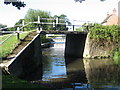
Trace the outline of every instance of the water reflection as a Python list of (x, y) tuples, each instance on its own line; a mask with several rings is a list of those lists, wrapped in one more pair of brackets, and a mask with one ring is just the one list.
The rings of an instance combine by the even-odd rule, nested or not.
[(78, 58), (68, 58), (66, 57), (65, 59), (67, 71), (67, 75), (71, 82), (72, 83), (87, 83), (87, 80), (85, 72), (84, 64), (82, 59)]
[[(83, 60), (82, 60), (78, 58), (64, 58), (64, 52), (62, 53), (60, 53), (62, 49), (56, 49), (50, 48), (50, 52), (53, 53), (48, 55), (48, 50), (44, 50), (43, 52), (44, 56), (43, 74), (42, 80), (45, 82), (46, 80), (47, 82), (50, 86), (50, 87), (59, 89), (62, 88), (73, 88), (77, 87), (82, 88), (82, 87), (86, 88), (87, 86), (87, 81), (85, 73), (84, 65)], [(46, 56), (45, 54), (47, 54), (47, 58)], [(58, 54), (58, 55), (55, 54), (59, 53)], [(52, 86), (53, 85), (55, 86)]]
[(49, 79), (48, 81), (53, 83), (54, 81), (55, 86), (51, 88), (61, 88), (61, 87), (65, 89), (70, 88), (74, 89), (79, 88), (79, 89), (81, 88), (88, 89), (86, 88), (92, 89), (92, 88), (96, 89), (101, 88), (107, 90), (105, 89), (110, 88), (119, 89), (120, 85), (120, 68), (115, 64), (113, 60), (108, 59), (100, 60), (84, 59), (84, 60), (77, 58), (60, 58), (58, 59), (52, 58), (51, 59), (56, 59), (55, 60), (56, 61), (52, 60), (50, 64), (50, 66), (45, 69), (49, 71), (44, 72), (43, 78), (45, 78), (45, 77)]
[[(42, 81), (39, 81), (38, 79), (37, 84), (38, 82), (42, 84), (43, 84), (52, 88), (59, 89), (68, 90), (72, 89), (77, 90), (75, 89), (92, 90), (93, 88), (96, 89), (101, 90), (102, 87), (102, 90), (109, 90), (109, 88), (120, 89), (120, 68), (115, 62), (115, 60), (105, 59), (100, 60), (94, 59), (87, 59), (73, 58), (69, 58), (65, 57), (64, 59), (64, 51), (65, 47), (64, 43), (59, 43), (57, 42), (61, 40), (59, 39), (57, 39), (54, 41), (58, 43), (55, 43), (54, 47), (53, 47), (46, 49), (43, 50), (43, 72)], [(62, 38), (63, 40), (60, 41), (64, 41), (64, 39)]]
[(49, 49), (50, 53), (48, 56), (48, 52), (49, 53), (47, 49), (46, 52), (44, 50), (43, 55), (44, 53), (43, 60), (44, 60), (43, 63), (43, 79), (41, 79), (45, 81), (48, 80), (55, 78), (66, 78), (66, 71), (65, 62), (62, 52), (64, 50), (59, 49), (55, 49), (51, 48)]
[(118, 88), (120, 85), (120, 68), (116, 65), (115, 65), (113, 60), (108, 59), (96, 60), (85, 59), (83, 60), (84, 64), (85, 70), (86, 75), (89, 85), (91, 85), (92, 88)]

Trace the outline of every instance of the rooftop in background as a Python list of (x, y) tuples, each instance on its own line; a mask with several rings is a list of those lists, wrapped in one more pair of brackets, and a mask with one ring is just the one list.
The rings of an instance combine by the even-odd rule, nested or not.
[(117, 14), (117, 11), (114, 7), (113, 12), (114, 13), (110, 14), (107, 12), (107, 17), (105, 18), (101, 24), (106, 25), (118, 25), (118, 22), (120, 18), (119, 18)]

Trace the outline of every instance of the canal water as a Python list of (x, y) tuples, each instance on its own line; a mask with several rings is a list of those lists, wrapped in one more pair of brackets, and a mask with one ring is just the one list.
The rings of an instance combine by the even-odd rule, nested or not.
[(42, 80), (34, 81), (36, 82), (44, 85), (51, 88), (63, 90), (91, 90), (95, 89), (100, 90), (111, 90), (109, 89), (115, 90), (119, 90), (120, 88), (120, 66), (116, 64), (114, 60), (108, 59), (88, 59), (72, 58), (68, 58), (64, 57), (65, 43), (65, 37), (63, 36), (61, 37), (59, 37), (53, 38), (54, 42), (53, 41), (53, 46), (49, 48), (43, 49), (42, 54), (43, 52), (43, 71)]

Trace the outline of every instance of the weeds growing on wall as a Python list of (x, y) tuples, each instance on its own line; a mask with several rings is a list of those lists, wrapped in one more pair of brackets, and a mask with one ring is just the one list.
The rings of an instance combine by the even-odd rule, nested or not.
[(118, 48), (114, 51), (114, 57), (113, 57), (115, 60), (119, 60), (120, 63), (120, 47)]
[(118, 53), (120, 56), (119, 52), (120, 53), (119, 49), (120, 47), (120, 41), (119, 43), (120, 39), (120, 26), (115, 25), (109, 26), (104, 26), (100, 24), (95, 24), (94, 26), (90, 28), (90, 37), (93, 41), (94, 39), (94, 43), (95, 41), (96, 45), (103, 46), (103, 47), (106, 46), (110, 47), (112, 45), (116, 47), (112, 48), (113, 49), (109, 52), (112, 52), (114, 56), (118, 58), (117, 55), (118, 57)]

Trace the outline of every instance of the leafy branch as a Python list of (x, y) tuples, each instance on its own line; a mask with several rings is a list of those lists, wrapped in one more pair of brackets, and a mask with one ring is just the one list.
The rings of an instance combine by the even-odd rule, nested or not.
[(4, 4), (8, 5), (11, 4), (16, 7), (18, 7), (16, 8), (20, 10), (21, 7), (25, 7), (27, 5), (25, 3), (18, 0), (14, 0), (14, 3), (13, 0), (4, 0)]

